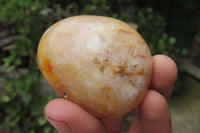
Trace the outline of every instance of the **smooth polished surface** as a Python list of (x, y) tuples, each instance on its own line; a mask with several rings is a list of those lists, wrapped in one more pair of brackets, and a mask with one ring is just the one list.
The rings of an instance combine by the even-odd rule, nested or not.
[(47, 80), (50, 84), (60, 96), (69, 100), (77, 104), (95, 116), (103, 118), (118, 118), (132, 111), (141, 101), (149, 85), (152, 71), (152, 57), (149, 49), (142, 37), (133, 29), (127, 24), (121, 21), (107, 17), (93, 16), (77, 16), (75, 17), (71, 17), (58, 22), (49, 28), (44, 34), (40, 41), (38, 49), (38, 62), (40, 69)]

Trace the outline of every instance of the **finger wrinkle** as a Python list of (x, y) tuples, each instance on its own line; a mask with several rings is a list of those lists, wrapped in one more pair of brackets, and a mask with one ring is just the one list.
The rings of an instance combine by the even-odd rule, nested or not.
[(48, 120), (55, 122), (62, 123), (68, 128), (71, 129), (71, 128), (66, 121), (60, 120), (61, 119), (56, 119), (52, 117), (47, 115), (48, 114), (45, 114), (45, 118)]
[[(77, 105), (67, 100), (63, 99), (56, 99), (54, 100), (53, 100), (49, 103), (47, 105), (45, 109), (45, 115), (51, 120), (53, 120), (50, 122), (53, 126), (58, 127), (62, 130), (67, 128), (67, 127), (70, 127), (70, 129), (77, 133), (87, 132), (88, 133), (94, 133), (92, 132), (98, 133), (102, 133), (106, 130), (104, 128), (98, 119), (87, 112), (83, 109)], [(62, 127), (66, 125), (66, 127), (66, 128)], [(60, 123), (64, 123), (65, 124), (60, 124)], [(54, 123), (57, 122), (59, 123)]]

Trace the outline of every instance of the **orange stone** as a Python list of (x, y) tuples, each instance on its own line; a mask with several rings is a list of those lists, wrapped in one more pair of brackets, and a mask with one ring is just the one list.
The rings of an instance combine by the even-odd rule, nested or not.
[(41, 38), (38, 48), (37, 58), (40, 69), (46, 79), (52, 87), (60, 96), (69, 100), (77, 104), (90, 113), (101, 118), (118, 118), (127, 114), (136, 108), (141, 101), (150, 83), (152, 71), (152, 58), (151, 53), (146, 43), (137, 31), (133, 29), (127, 24), (121, 21), (112, 18), (97, 16), (75, 16), (59, 21), (48, 29)]

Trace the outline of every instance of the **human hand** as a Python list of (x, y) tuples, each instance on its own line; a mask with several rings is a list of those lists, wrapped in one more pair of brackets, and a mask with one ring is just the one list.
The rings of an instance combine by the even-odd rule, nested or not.
[[(177, 70), (176, 65), (173, 60), (163, 55), (157, 55), (153, 57), (153, 70), (151, 83), (150, 88), (147, 92), (139, 106), (134, 120), (128, 132), (129, 133), (171, 133), (171, 121), (170, 114), (168, 106), (167, 101), (170, 97), (177, 74)], [(58, 98), (54, 100), (47, 104), (45, 111), (45, 116), (50, 123), (61, 133), (120, 133), (122, 126), (122, 118), (116, 119), (99, 119), (92, 115), (87, 112), (83, 109), (77, 105), (65, 99)]]

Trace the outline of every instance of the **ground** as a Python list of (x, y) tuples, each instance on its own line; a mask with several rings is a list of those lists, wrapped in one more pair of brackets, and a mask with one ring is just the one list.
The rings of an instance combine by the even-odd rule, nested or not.
[(200, 122), (198, 118), (199, 118), (200, 112), (200, 82), (191, 78), (190, 77), (185, 75), (182, 80), (183, 80), (183, 85), (184, 87), (182, 93), (181, 93), (178, 95), (174, 95), (171, 99), (170, 103), (169, 104), (172, 117), (172, 125), (174, 133), (200, 133)]

